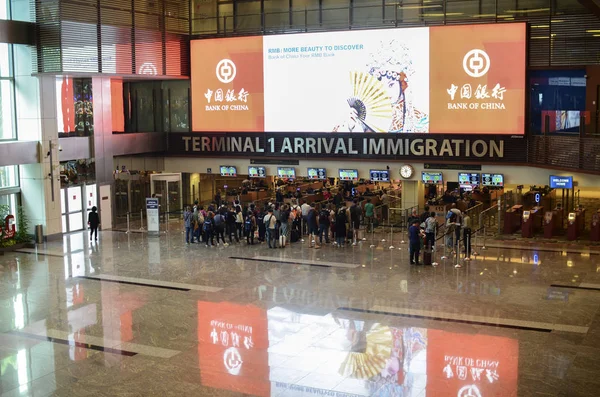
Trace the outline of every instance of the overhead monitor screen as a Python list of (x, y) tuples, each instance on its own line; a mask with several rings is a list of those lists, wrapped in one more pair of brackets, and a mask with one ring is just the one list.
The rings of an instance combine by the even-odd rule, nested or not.
[(265, 167), (261, 166), (249, 166), (248, 171), (248, 176), (251, 178), (262, 178), (266, 177), (266, 171)]
[(321, 180), (326, 179), (327, 176), (325, 168), (308, 168), (308, 179), (315, 180)]
[(221, 176), (229, 176), (233, 177), (237, 176), (237, 168), (234, 166), (220, 166), (220, 172)]
[(295, 168), (293, 167), (278, 167), (278, 176), (279, 178), (290, 179), (295, 179)]
[(458, 180), (460, 188), (471, 190), (474, 186), (478, 186), (480, 183), (480, 173), (459, 173), (458, 176)]
[(422, 179), (423, 183), (428, 184), (443, 184), (443, 177), (441, 172), (422, 172)]
[(482, 176), (482, 184), (483, 186), (492, 187), (503, 187), (504, 185), (504, 178), (503, 174), (496, 174), (484, 173), (480, 176)]
[(191, 77), (193, 130), (197, 132), (269, 132), (280, 133), (301, 131), (310, 133), (347, 132), (520, 135), (524, 133), (526, 51), (526, 23), (480, 24), (312, 33), (191, 40)]
[(573, 187), (573, 177), (571, 176), (550, 176), (550, 187), (552, 188), (559, 189), (572, 189)]
[(343, 181), (358, 181), (358, 170), (354, 169), (340, 169), (339, 172), (339, 179)]
[(370, 170), (370, 180), (376, 182), (389, 182), (390, 180), (389, 171), (387, 170)]

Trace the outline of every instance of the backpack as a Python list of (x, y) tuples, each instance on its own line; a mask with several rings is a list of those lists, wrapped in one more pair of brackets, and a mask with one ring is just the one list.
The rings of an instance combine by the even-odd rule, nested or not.
[(281, 211), (279, 221), (282, 223), (287, 223), (289, 219), (290, 215), (290, 212), (288, 211)]
[(211, 220), (207, 218), (203, 224), (203, 231), (206, 232), (211, 232), (213, 228), (213, 224)]
[(320, 218), (320, 223), (326, 224), (329, 223), (330, 212), (327, 209), (323, 209), (320, 214), (319, 216)]
[(264, 224), (264, 220), (265, 214), (262, 212), (260, 212), (257, 216), (257, 224), (259, 225)]
[(252, 225), (253, 227), (252, 218), (249, 216), (248, 216), (245, 221), (245, 230), (247, 233), (251, 231), (252, 231)]

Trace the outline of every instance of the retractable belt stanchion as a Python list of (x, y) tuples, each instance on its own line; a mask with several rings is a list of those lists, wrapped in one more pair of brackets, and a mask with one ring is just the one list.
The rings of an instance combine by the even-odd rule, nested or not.
[(444, 249), (444, 253), (441, 258), (442, 260), (446, 260), (448, 257), (447, 248), (448, 250), (446, 238), (447, 239), (448, 228), (446, 225), (446, 228), (444, 232), (444, 236), (442, 238), (443, 245)]
[(484, 224), (483, 229), (483, 244), (481, 249), (484, 250), (486, 250), (487, 249), (485, 244), (486, 238), (486, 228)]
[(140, 209), (140, 221), (141, 223), (140, 230), (144, 230), (143, 213), (143, 209)]
[(390, 222), (390, 244), (389, 249), (393, 249), (395, 248), (393, 244), (393, 222)]
[(432, 266), (436, 266), (440, 265), (436, 261), (437, 241), (437, 223), (436, 226), (434, 229), (434, 238), (433, 243), (431, 248), (432, 252)]
[(130, 233), (130, 214), (131, 213), (127, 212), (127, 219), (126, 217), (127, 221), (127, 229), (126, 233)]
[(375, 225), (371, 224), (371, 243), (370, 248), (374, 248), (375, 247), (374, 240), (374, 226)]

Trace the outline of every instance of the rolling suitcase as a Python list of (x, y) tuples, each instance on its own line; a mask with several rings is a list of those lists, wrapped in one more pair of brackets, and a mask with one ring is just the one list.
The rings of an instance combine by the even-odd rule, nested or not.
[(286, 244), (286, 236), (281, 235), (279, 238), (279, 248), (284, 248)]
[(294, 229), (291, 230), (290, 235), (290, 241), (293, 243), (297, 242), (299, 239), (299, 237), (300, 235), (298, 230), (294, 228)]

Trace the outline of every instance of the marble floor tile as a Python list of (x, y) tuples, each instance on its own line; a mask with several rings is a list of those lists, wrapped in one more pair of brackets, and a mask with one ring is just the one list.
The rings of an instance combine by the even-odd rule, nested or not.
[[(264, 245), (235, 244), (210, 248), (199, 245), (186, 246), (180, 230), (175, 228), (153, 240), (140, 233), (102, 232), (98, 244), (89, 244), (85, 233), (74, 234), (27, 252), (7, 253), (0, 261), (7, 270), (0, 274), (0, 391), (3, 396), (165, 396), (170, 395), (286, 397), (324, 395), (351, 396), (454, 396), (476, 390), (483, 396), (597, 396), (600, 389), (600, 291), (551, 286), (569, 285), (593, 288), (600, 284), (596, 255), (587, 255), (586, 247), (559, 246), (548, 249), (538, 245), (492, 244), (463, 269), (454, 269), (453, 259), (439, 260), (442, 251), (436, 252), (440, 267), (410, 267), (403, 235), (376, 234), (372, 240), (341, 249), (326, 245), (316, 251), (300, 241), (284, 249), (270, 250)], [(180, 287), (189, 291), (172, 290), (158, 287)]]

